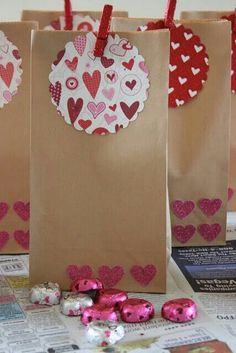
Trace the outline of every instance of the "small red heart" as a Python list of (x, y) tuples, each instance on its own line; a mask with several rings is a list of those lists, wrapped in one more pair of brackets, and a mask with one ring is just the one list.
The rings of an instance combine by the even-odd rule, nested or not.
[(101, 59), (101, 62), (105, 69), (106, 68), (107, 68), (113, 65), (114, 61), (114, 59), (105, 57), (104, 55)]
[(9, 62), (5, 65), (7, 66), (2, 66), (4, 65), (0, 64), (0, 76), (8, 88), (9, 87), (10, 87), (12, 80), (14, 72), (14, 65), (10, 62)]
[(75, 71), (77, 67), (78, 63), (78, 57), (74, 57), (72, 61), (71, 61), (67, 59), (66, 58), (65, 63), (67, 66), (71, 71)]
[(115, 76), (115, 73), (111, 73), (113, 74), (107, 74), (107, 78), (112, 82)]
[(121, 129), (123, 128), (123, 125), (119, 125), (117, 124), (116, 123), (115, 128), (116, 133)]
[(49, 89), (49, 91), (53, 100), (56, 104), (58, 106), (60, 102), (61, 97), (61, 93), (62, 87), (60, 82), (58, 81), (53, 85), (54, 84), (50, 84)]
[(131, 80), (133, 81), (126, 81), (125, 84), (132, 92), (133, 89), (136, 85), (137, 81), (135, 80)]
[(129, 106), (124, 102), (120, 102), (120, 104), (121, 108), (125, 115), (130, 121), (137, 111), (139, 107), (139, 102), (137, 101), (135, 102), (130, 106)]
[(131, 59), (127, 62), (122, 62), (122, 64), (126, 69), (131, 70), (132, 70), (134, 63), (134, 59), (133, 58)]
[(83, 81), (87, 89), (93, 98), (95, 99), (96, 96), (99, 88), (101, 79), (101, 75), (100, 71), (96, 70), (91, 74), (87, 72), (83, 73)]
[(57, 55), (57, 58), (53, 63), (55, 66), (60, 62), (63, 57), (65, 53), (65, 49), (61, 50)]
[(86, 120), (80, 119), (78, 122), (81, 127), (85, 130), (90, 126), (91, 126), (92, 123), (91, 120)]
[(109, 109), (113, 111), (114, 113), (115, 109), (116, 111), (117, 105), (115, 104), (111, 106), (109, 106)]
[(51, 26), (56, 30), (60, 30), (61, 29), (60, 20), (58, 19), (56, 20), (55, 20), (51, 22), (50, 23)]
[(19, 52), (17, 49), (14, 49), (12, 52), (12, 53), (16, 60), (17, 58), (17, 60), (21, 59)]
[(70, 119), (73, 125), (79, 115), (82, 109), (83, 105), (83, 100), (82, 98), (78, 98), (76, 102), (74, 100), (72, 97), (70, 97), (67, 102), (67, 106)]

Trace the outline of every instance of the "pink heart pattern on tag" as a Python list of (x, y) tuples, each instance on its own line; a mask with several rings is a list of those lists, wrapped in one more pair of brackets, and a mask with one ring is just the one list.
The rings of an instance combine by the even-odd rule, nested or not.
[(4, 202), (0, 202), (0, 220), (2, 220), (6, 215), (9, 209), (9, 208), (8, 204)]
[(29, 220), (30, 216), (30, 204), (29, 202), (25, 203), (21, 201), (17, 201), (13, 206), (13, 208), (16, 213), (22, 220), (27, 221)]
[(210, 242), (215, 240), (220, 233), (222, 228), (220, 224), (202, 224), (198, 226), (198, 231), (203, 238), (207, 241)]
[(16, 241), (23, 249), (28, 250), (29, 250), (29, 231), (18, 230), (14, 232), (14, 237)]
[[(49, 76), (50, 85), (49, 88), (52, 98), (52, 103), (57, 106), (57, 110), (64, 119), (67, 124), (73, 125), (74, 128), (80, 131), (84, 130), (87, 134), (94, 134), (105, 135), (109, 133), (118, 133), (120, 127), (125, 128), (132, 122), (136, 120), (139, 114), (144, 108), (144, 103), (147, 99), (149, 86), (148, 71), (144, 59), (138, 51), (138, 48), (134, 46), (125, 38), (121, 38), (116, 34), (109, 34), (107, 44), (102, 57), (94, 57), (93, 51), (97, 39), (94, 33), (90, 32), (84, 35), (78, 35), (73, 42), (66, 43), (64, 51), (58, 52), (63, 54), (63, 61), (58, 53), (59, 65), (52, 65), (52, 70)], [(83, 103), (79, 109), (79, 101)], [(111, 115), (111, 111), (116, 113)]]
[(80, 267), (76, 265), (68, 265), (66, 269), (66, 272), (70, 279), (73, 281), (80, 278), (91, 278), (92, 276), (92, 270), (90, 266), (88, 265), (80, 266)]
[(7, 232), (3, 231), (1, 232), (0, 233), (0, 250), (5, 246), (9, 239), (9, 234)]
[(218, 212), (222, 205), (222, 200), (218, 199), (208, 199), (204, 198), (199, 201), (199, 207), (204, 214), (209, 217), (213, 216)]
[(132, 266), (132, 267), (130, 270), (130, 272), (133, 278), (139, 283), (143, 286), (147, 287), (152, 280), (153, 280), (157, 273), (157, 270), (155, 266), (151, 264), (148, 265), (144, 267), (137, 265)]
[(173, 233), (175, 237), (180, 243), (184, 244), (188, 242), (194, 235), (196, 231), (196, 228), (192, 225), (188, 225), (184, 226), (180, 225), (175, 225), (173, 228)]
[(193, 201), (187, 201), (175, 200), (177, 201), (173, 201), (171, 206), (172, 208), (173, 213), (179, 218), (182, 219), (186, 218), (194, 209), (195, 207), (195, 205)]
[(106, 288), (110, 288), (114, 287), (117, 283), (119, 283), (122, 278), (124, 274), (124, 271), (122, 267), (120, 266), (108, 267), (110, 266), (102, 265), (98, 270), (99, 277), (100, 279), (103, 283)]

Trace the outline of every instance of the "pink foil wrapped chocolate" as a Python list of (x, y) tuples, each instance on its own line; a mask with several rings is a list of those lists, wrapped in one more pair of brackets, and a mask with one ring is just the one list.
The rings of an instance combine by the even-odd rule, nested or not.
[(30, 301), (35, 304), (48, 305), (55, 305), (59, 304), (61, 296), (61, 291), (59, 285), (56, 283), (48, 282), (44, 282), (46, 283), (39, 284), (32, 287), (30, 291)]
[(82, 292), (86, 292), (94, 290), (98, 290), (103, 289), (103, 285), (101, 281), (100, 280), (95, 278), (83, 279), (79, 278), (81, 279), (75, 279), (77, 280), (73, 281), (70, 288), (72, 292), (76, 292), (77, 293)]
[(79, 316), (84, 308), (88, 307), (93, 305), (93, 301), (88, 295), (81, 293), (69, 293), (63, 297), (60, 302), (60, 309), (63, 314), (67, 316)]
[(154, 308), (153, 306), (150, 302), (143, 299), (130, 298), (120, 304), (119, 305), (120, 312), (121, 316), (121, 318), (124, 322), (131, 323), (138, 323), (145, 322), (153, 318), (154, 316)]
[(109, 289), (103, 289), (98, 292), (96, 299), (96, 303), (101, 304), (103, 304), (107, 306), (118, 307), (118, 303), (119, 304), (128, 299), (128, 297), (127, 293), (123, 291), (118, 289), (111, 288)]
[(171, 300), (165, 303), (162, 307), (162, 317), (165, 319), (178, 323), (182, 323), (190, 321), (197, 317), (197, 307), (194, 301), (190, 299), (186, 298), (181, 298), (177, 299)]
[(81, 318), (81, 322), (85, 325), (86, 325), (93, 321), (99, 320), (104, 321), (108, 320), (109, 321), (118, 321), (118, 317), (114, 307), (107, 307), (106, 305), (100, 304), (94, 304), (93, 306), (85, 308), (82, 313)]

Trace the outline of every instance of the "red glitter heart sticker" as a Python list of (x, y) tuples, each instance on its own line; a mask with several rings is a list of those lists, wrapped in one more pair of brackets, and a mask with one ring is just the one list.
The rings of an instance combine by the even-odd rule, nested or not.
[(202, 89), (207, 79), (207, 73), (209, 69), (208, 58), (205, 46), (197, 35), (195, 35), (191, 29), (185, 27), (181, 24), (174, 24), (173, 19), (176, 1), (177, 0), (169, 0), (165, 19), (157, 22), (150, 22), (145, 25), (138, 28), (139, 31), (155, 30), (167, 28), (170, 30), (170, 52), (169, 75), (169, 107), (173, 108), (181, 106), (195, 98)]
[(232, 29), (231, 36), (231, 41), (232, 45), (231, 49), (231, 87), (232, 93), (236, 93), (236, 10), (235, 12), (231, 14), (228, 16), (223, 16), (222, 19), (225, 19), (231, 22), (231, 31)]

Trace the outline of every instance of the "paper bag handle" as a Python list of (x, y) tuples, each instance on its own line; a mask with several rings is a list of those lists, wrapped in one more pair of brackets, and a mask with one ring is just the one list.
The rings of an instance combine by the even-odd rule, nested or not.
[(103, 11), (97, 36), (97, 38), (94, 51), (94, 56), (97, 57), (102, 57), (105, 48), (107, 43), (107, 40), (110, 29), (111, 18), (112, 14), (113, 6), (109, 5), (105, 5), (103, 9)]

